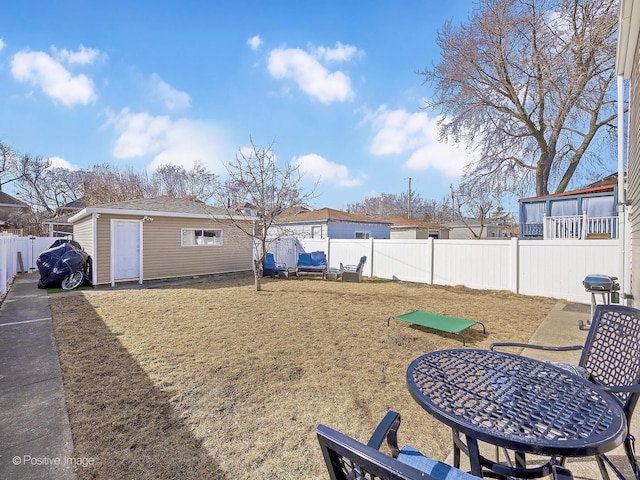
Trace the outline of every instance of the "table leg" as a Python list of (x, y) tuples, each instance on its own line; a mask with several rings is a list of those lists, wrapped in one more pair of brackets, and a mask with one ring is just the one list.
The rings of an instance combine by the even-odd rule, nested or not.
[(466, 436), (468, 450), (471, 469), (471, 474), (476, 476), (482, 478), (482, 469), (479, 448), (478, 443), (476, 439), (468, 436)]

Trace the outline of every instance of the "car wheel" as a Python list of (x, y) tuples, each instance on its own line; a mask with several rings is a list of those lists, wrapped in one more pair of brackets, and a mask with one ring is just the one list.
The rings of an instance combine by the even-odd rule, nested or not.
[(83, 271), (78, 271), (73, 273), (67, 277), (61, 282), (61, 286), (63, 290), (72, 290), (76, 288), (82, 284), (85, 278)]

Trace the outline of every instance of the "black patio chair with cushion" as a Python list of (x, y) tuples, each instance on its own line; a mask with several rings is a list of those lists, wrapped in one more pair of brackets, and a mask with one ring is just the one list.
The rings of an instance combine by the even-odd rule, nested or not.
[[(578, 365), (570, 365), (557, 362), (552, 363), (590, 380), (612, 394), (622, 405), (628, 425), (640, 396), (640, 310), (616, 304), (601, 304), (596, 307), (587, 338), (584, 346), (557, 347), (508, 342), (493, 343), (489, 348), (508, 347), (522, 347), (534, 349), (554, 351), (583, 350)], [(636, 479), (640, 480), (640, 466), (636, 458), (634, 448), (634, 437), (629, 433), (624, 443), (625, 451)], [(601, 455), (596, 458), (603, 479), (609, 479), (605, 464), (609, 466), (621, 480), (626, 478), (607, 456)]]
[[(409, 445), (399, 449), (397, 442), (397, 433), (401, 420), (399, 413), (390, 410), (377, 427), (366, 445), (350, 437), (323, 425), (318, 426), (316, 432), (329, 473), (331, 480), (414, 480), (418, 479), (433, 480), (473, 480), (477, 477), (444, 463), (426, 457)], [(569, 471), (558, 466), (554, 473), (555, 480), (569, 480), (573, 477)], [(383, 453), (379, 450), (385, 440), (391, 452), (391, 456)]]

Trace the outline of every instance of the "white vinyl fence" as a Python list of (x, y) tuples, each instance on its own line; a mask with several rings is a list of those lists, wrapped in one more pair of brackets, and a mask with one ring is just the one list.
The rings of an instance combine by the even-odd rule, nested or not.
[(0, 295), (6, 293), (8, 286), (12, 281), (14, 277), (18, 272), (19, 266), (17, 251), (18, 251), (18, 241), (20, 237), (14, 236), (0, 236)]
[(329, 268), (339, 268), (340, 264), (355, 265), (363, 254), (367, 259), (363, 272), (364, 276), (440, 285), (461, 285), (475, 289), (503, 290), (533, 296), (542, 296), (583, 303), (591, 303), (591, 294), (585, 291), (582, 282), (588, 274), (602, 274), (622, 278), (618, 240), (521, 240), (517, 239), (497, 240), (433, 240), (378, 239), (358, 240), (334, 239), (282, 239), (271, 243), (269, 249), (276, 257), (276, 261), (295, 266), (298, 253), (320, 250), (326, 252)]
[(0, 294), (6, 293), (8, 287), (17, 273), (28, 273), (37, 271), (36, 261), (41, 252), (49, 247), (56, 238), (50, 237), (36, 237), (0, 236)]

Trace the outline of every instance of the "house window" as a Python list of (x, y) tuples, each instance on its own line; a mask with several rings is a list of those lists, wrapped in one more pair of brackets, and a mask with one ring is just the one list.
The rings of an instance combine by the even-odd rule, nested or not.
[(182, 229), (182, 236), (181, 246), (218, 246), (223, 244), (223, 239), (222, 230), (189, 229)]
[(311, 238), (322, 238), (322, 227), (320, 226), (312, 226), (311, 229)]
[(355, 239), (369, 239), (370, 237), (370, 232), (356, 231), (355, 234)]

